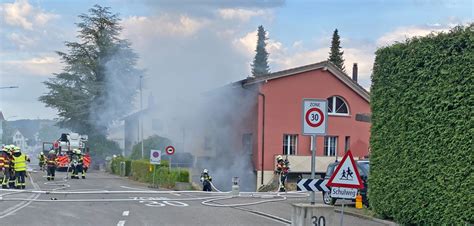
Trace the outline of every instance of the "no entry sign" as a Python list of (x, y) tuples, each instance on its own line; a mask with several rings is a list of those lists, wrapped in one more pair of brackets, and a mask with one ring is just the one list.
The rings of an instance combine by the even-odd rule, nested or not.
[(168, 155), (173, 155), (175, 151), (175, 148), (172, 146), (167, 146), (165, 150)]
[(303, 113), (302, 118), (303, 130), (303, 134), (308, 135), (325, 135), (327, 130), (327, 100), (311, 99), (303, 99)]

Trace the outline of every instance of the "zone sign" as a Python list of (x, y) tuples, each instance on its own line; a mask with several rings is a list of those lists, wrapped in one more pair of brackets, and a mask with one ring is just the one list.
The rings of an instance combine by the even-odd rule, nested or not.
[(327, 100), (313, 99), (303, 99), (302, 124), (303, 130), (303, 134), (308, 135), (325, 135), (327, 130), (327, 121), (328, 117), (327, 112)]

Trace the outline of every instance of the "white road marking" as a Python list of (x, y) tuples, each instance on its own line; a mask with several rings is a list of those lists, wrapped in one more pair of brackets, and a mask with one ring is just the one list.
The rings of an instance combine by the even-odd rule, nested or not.
[(181, 196), (181, 194), (175, 193), (170, 193), (173, 195), (177, 196)]
[(123, 216), (129, 216), (129, 211), (124, 211), (122, 215)]
[(143, 190), (146, 191), (150, 189), (148, 189), (136, 188), (124, 186), (119, 186), (122, 188), (136, 190)]
[[(14, 206), (7, 209), (0, 213), (0, 219), (8, 216), (22, 209), (30, 204), (40, 196), (40, 194), (33, 194), (26, 198), (31, 200), (26, 202), (24, 201), (19, 203)], [(35, 190), (40, 190), (40, 188), (33, 180), (31, 174), (27, 173), (29, 174), (30, 181), (33, 186)]]
[(124, 226), (126, 221), (124, 220), (120, 221), (117, 223), (117, 226)]

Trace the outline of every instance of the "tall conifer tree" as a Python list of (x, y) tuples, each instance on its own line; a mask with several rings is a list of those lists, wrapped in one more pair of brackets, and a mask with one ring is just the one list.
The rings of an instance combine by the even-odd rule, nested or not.
[(345, 52), (341, 51), (340, 41), (340, 37), (336, 28), (333, 34), (330, 51), (328, 60), (334, 64), (342, 70), (345, 71), (343, 55), (343, 53)]
[(252, 65), (251, 63), (252, 69), (252, 75), (255, 77), (262, 76), (267, 74), (271, 72), (270, 71), (268, 63), (268, 58), (269, 54), (266, 49), (266, 40), (268, 39), (266, 36), (266, 31), (265, 31), (263, 26), (259, 26), (257, 35), (258, 37), (257, 43), (256, 50), (255, 49), (256, 54), (254, 58)]

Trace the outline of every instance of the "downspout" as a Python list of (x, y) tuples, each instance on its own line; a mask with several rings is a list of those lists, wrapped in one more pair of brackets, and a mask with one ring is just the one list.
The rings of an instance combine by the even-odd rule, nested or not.
[(261, 183), (263, 186), (264, 182), (264, 153), (265, 135), (265, 96), (263, 93), (259, 92), (258, 95), (261, 96), (262, 96), (263, 103), (262, 104), (262, 136), (261, 153), (262, 159), (261, 168)]
[[(263, 186), (264, 182), (264, 159), (265, 135), (265, 96), (263, 93), (259, 92), (258, 95), (261, 96), (262, 96), (263, 103), (262, 104), (262, 135), (261, 154), (262, 158), (261, 165), (261, 183)], [(241, 86), (244, 90), (248, 90), (244, 87), (244, 84), (242, 84)]]

